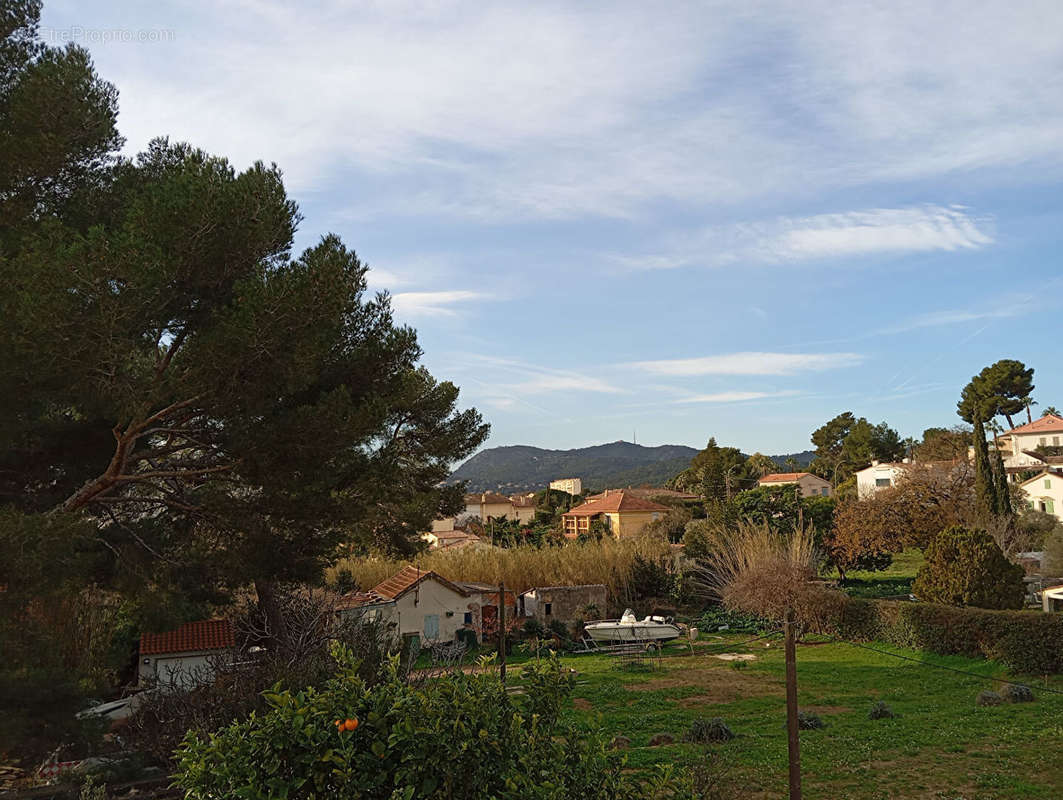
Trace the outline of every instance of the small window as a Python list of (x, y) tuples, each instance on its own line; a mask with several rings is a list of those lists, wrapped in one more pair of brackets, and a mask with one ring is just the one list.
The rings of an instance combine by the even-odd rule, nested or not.
[(829, 494), (829, 489), (827, 488), (822, 488), (821, 491), (821, 495), (824, 496), (828, 496)]
[(465, 612), (463, 622), (466, 625), (472, 625), (472, 612)]
[(1052, 439), (1053, 446), (1059, 446), (1059, 437), (1057, 436), (1053, 436)]
[(1045, 477), (1044, 482), (1044, 488), (1048, 489), (1051, 488), (1051, 480)]
[(890, 478), (875, 478), (875, 487), (888, 487), (892, 484)]
[(548, 603), (544, 603), (544, 612), (545, 616), (551, 616), (552, 612), (552, 603), (546, 602)]
[(1039, 444), (1040, 446), (1044, 446), (1048, 443), (1046, 437), (1040, 437), (1039, 440)]

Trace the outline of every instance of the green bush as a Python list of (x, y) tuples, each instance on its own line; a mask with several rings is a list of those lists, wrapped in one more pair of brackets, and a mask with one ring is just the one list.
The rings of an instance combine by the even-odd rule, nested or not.
[(734, 632), (746, 632), (753, 633), (771, 629), (775, 627), (775, 623), (767, 618), (744, 612), (729, 610), (722, 606), (716, 606), (706, 610), (699, 619), (696, 625), (700, 632), (709, 633), (717, 631), (723, 626), (727, 626), (727, 630)]
[(694, 719), (688, 731), (684, 736), (684, 741), (698, 743), (712, 743), (729, 741), (735, 738), (735, 735), (722, 719), (718, 717), (710, 719)]
[(997, 609), (1022, 609), (1025, 597), (1024, 570), (1007, 559), (994, 539), (985, 530), (975, 530), (954, 526), (941, 532), (931, 540), (925, 552), (925, 562), (919, 570), (913, 586), (913, 593), (922, 600), (950, 605)]
[(896, 716), (890, 707), (883, 701), (879, 700), (874, 703), (868, 715), (868, 719), (872, 720), (889, 719)]
[(818, 715), (812, 712), (798, 711), (798, 728), (801, 730), (811, 730), (822, 729), (827, 726)]
[(942, 655), (959, 655), (997, 660), (1014, 672), (1041, 675), (1063, 672), (1063, 616), (1030, 611), (997, 611), (930, 604), (849, 598), (836, 619), (816, 629), (821, 632), (856, 641), (881, 641), (901, 647), (923, 650)]
[(1022, 684), (1007, 684), (1003, 690), (1003, 696), (1007, 701), (1012, 703), (1031, 702), (1035, 699), (1030, 687)]
[[(320, 690), (266, 692), (267, 709), (208, 736), (191, 730), (178, 751), (179, 767), (174, 778), (189, 800), (226, 797), (262, 800), (269, 798), (356, 797), (368, 800), (410, 800), (415, 797), (466, 800), (477, 798), (557, 800), (574, 797), (639, 798), (643, 792), (636, 779), (622, 772), (622, 758), (608, 753), (599, 734), (585, 734), (561, 719), (574, 680), (554, 658), (524, 667), (524, 695), (510, 695), (495, 674), (452, 674), (418, 685), (407, 684), (396, 675), (371, 689), (357, 676), (356, 663), (345, 648), (337, 648), (337, 660), (345, 667)], [(357, 729), (339, 731), (333, 722), (358, 719)]]

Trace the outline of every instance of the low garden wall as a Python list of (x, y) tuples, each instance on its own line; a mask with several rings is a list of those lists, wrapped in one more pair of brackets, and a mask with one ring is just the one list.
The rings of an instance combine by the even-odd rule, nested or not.
[(850, 598), (830, 620), (815, 626), (820, 632), (856, 641), (881, 641), (897, 646), (928, 651), (937, 654), (987, 658), (998, 661), (1014, 672), (1039, 675), (1063, 673), (1063, 615), (1026, 611), (996, 611), (913, 602), (903, 602)]

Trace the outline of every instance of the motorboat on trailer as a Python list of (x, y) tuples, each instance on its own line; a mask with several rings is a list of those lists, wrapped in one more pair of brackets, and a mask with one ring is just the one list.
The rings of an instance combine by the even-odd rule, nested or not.
[(648, 616), (639, 621), (631, 609), (626, 609), (620, 620), (604, 620), (587, 623), (584, 630), (593, 641), (600, 643), (651, 642), (661, 643), (675, 640), (683, 635), (681, 628), (668, 618), (660, 616)]

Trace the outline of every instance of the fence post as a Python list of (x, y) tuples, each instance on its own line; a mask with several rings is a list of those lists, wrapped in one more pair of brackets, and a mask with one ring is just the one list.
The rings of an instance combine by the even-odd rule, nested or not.
[(786, 706), (787, 710), (788, 751), (789, 771), (789, 800), (801, 800), (801, 782), (797, 687), (795, 634), (795, 622), (793, 610), (788, 608), (785, 613), (784, 629), (785, 635)]
[(498, 612), (499, 636), (498, 648), (500, 667), (500, 676), (502, 684), (505, 685), (506, 679), (506, 640), (505, 595), (504, 580), (499, 585), (499, 601)]

